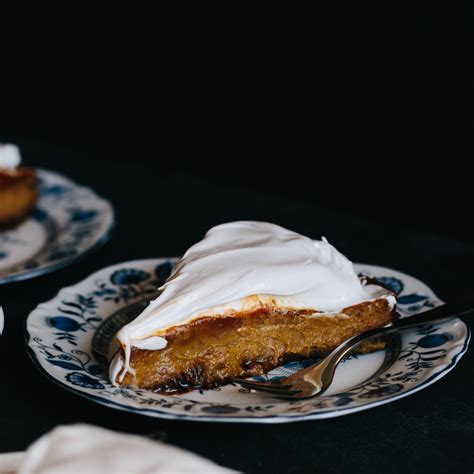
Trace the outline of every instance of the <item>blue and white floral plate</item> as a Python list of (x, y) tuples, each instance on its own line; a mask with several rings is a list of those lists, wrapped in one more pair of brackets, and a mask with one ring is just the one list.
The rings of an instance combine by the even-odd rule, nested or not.
[(39, 185), (39, 197), (36, 207), (29, 218), (16, 229), (0, 232), (0, 284), (30, 278), (65, 266), (102, 244), (108, 239), (114, 224), (114, 212), (110, 202), (97, 196), (91, 189), (80, 186), (61, 175), (45, 170), (37, 170)]
[[(346, 359), (337, 369), (333, 385), (323, 396), (303, 401), (280, 401), (259, 393), (250, 393), (240, 387), (228, 385), (218, 390), (197, 391), (177, 396), (167, 396), (144, 390), (113, 387), (107, 378), (107, 363), (114, 350), (113, 336), (120, 327), (135, 317), (143, 308), (149, 298), (156, 296), (156, 289), (169, 274), (176, 259), (151, 259), (123, 263), (99, 271), (77, 285), (61, 290), (55, 298), (38, 306), (29, 316), (26, 323), (28, 350), (34, 362), (45, 375), (63, 387), (87, 398), (110, 407), (149, 416), (200, 421), (245, 422), (275, 423), (334, 417), (370, 408), (402, 398), (428, 386), (451, 371), (467, 348), (470, 336), (468, 327), (460, 320), (455, 318), (447, 322), (407, 329), (394, 338), (385, 350)], [(443, 304), (426, 285), (412, 277), (390, 269), (366, 265), (356, 265), (357, 271), (380, 279), (399, 294), (399, 310), (406, 316)], [(265, 378), (270, 379), (290, 374), (310, 362), (291, 363), (270, 372)]]

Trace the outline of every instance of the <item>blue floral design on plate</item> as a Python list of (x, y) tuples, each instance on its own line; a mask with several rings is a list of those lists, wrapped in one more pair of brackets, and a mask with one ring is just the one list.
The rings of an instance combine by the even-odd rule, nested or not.
[(399, 294), (403, 291), (404, 287), (403, 283), (400, 279), (392, 277), (391, 277), (382, 276), (377, 278), (378, 281), (387, 288), (388, 288), (394, 292), (398, 295)]
[(47, 184), (43, 182), (42, 185), (42, 195), (45, 196), (53, 195), (54, 196), (60, 196), (69, 192), (69, 187), (62, 185), (47, 185)]
[(147, 280), (150, 276), (150, 274), (141, 270), (131, 269), (122, 269), (117, 271), (112, 274), (110, 279), (113, 284), (118, 285), (129, 285), (138, 284), (143, 282)]
[(67, 380), (73, 384), (86, 388), (94, 389), (96, 390), (105, 389), (105, 386), (96, 379), (82, 373), (76, 372), (70, 372), (66, 377)]
[(73, 222), (87, 222), (93, 220), (97, 215), (97, 211), (88, 209), (84, 209), (76, 208), (78, 209), (74, 209), (70, 210), (71, 214), (70, 220)]
[[(153, 259), (137, 261), (104, 269), (66, 291), (61, 291), (56, 298), (31, 314), (27, 321), (29, 352), (35, 363), (55, 381), (81, 395), (109, 406), (145, 415), (169, 418), (183, 418), (194, 420), (263, 422), (280, 422), (331, 417), (383, 404), (405, 396), (422, 387), (429, 385), (452, 369), (466, 349), (469, 341), (469, 328), (458, 319), (434, 325), (423, 325), (403, 331), (398, 339), (383, 352), (349, 359), (341, 366), (341, 372), (359, 373), (361, 367), (373, 366), (373, 375), (353, 383), (349, 389), (337, 390), (337, 373), (333, 390), (313, 399), (294, 402), (278, 401), (262, 394), (250, 394), (240, 387), (228, 385), (217, 390), (193, 392), (178, 396), (167, 396), (143, 390), (112, 386), (107, 376), (109, 346), (117, 330), (141, 312), (149, 299), (157, 296), (157, 289), (171, 272), (175, 259)], [(421, 282), (393, 270), (356, 264), (356, 270), (382, 279), (401, 282), (397, 286), (409, 314), (413, 305), (422, 303), (421, 310), (441, 304), (431, 290)], [(285, 377), (308, 365), (311, 361), (288, 363), (257, 379), (265, 380)]]
[(48, 317), (47, 320), (50, 325), (61, 331), (68, 332), (74, 332), (80, 330), (85, 331), (84, 327), (84, 323), (80, 323), (76, 321), (69, 317), (61, 316), (56, 316), (54, 317)]
[(173, 267), (172, 263), (170, 261), (166, 261), (166, 262), (160, 264), (156, 266), (155, 271), (155, 275), (157, 279), (160, 283), (164, 283), (165, 281), (170, 275), (172, 271)]

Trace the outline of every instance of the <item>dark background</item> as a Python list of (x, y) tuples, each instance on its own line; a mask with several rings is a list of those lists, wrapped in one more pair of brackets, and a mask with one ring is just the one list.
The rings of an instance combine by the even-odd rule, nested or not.
[[(473, 240), (470, 221), (472, 145), (472, 95), (471, 6), (463, 9), (414, 4), (407, 9), (335, 6), (333, 10), (295, 11), (274, 8), (264, 11), (235, 9), (231, 11), (184, 8), (174, 12), (127, 6), (105, 11), (59, 7), (50, 12), (40, 10), (4, 15), (1, 65), (0, 114), (0, 140), (21, 143), (28, 163), (28, 149), (47, 144), (62, 147), (65, 161), (78, 154), (89, 159), (109, 163), (111, 174), (117, 162), (142, 162), (154, 176), (192, 175), (204, 178), (210, 187), (225, 183), (299, 199), (330, 209), (340, 209), (369, 218), (390, 228), (398, 222), (421, 229), (435, 231), (464, 240)], [(173, 199), (190, 199), (186, 189), (178, 189)], [(169, 196), (154, 194), (153, 198), (165, 203)]]
[(235, 425), (155, 419), (117, 411), (90, 402), (51, 383), (36, 370), (25, 352), (23, 320), (39, 304), (99, 269), (126, 260), (181, 254), (215, 223), (240, 219), (269, 220), (315, 238), (324, 235), (353, 260), (395, 268), (423, 280), (446, 302), (472, 293), (474, 257), (472, 218), (472, 62), (471, 5), (461, 8), (416, 4), (396, 9), (393, 4), (378, 8), (335, 4), (332, 8), (307, 11), (272, 6), (261, 12), (252, 4), (246, 10), (181, 6), (179, 11), (153, 11), (129, 6), (102, 11), (65, 8), (62, 4), (49, 13), (43, 7), (18, 13), (0, 11), (0, 140), (20, 143), (25, 163), (50, 168), (91, 187), (114, 203), (118, 224), (108, 245), (76, 264), (41, 277), (0, 287), (0, 301), (6, 314), (6, 326), (0, 342), (3, 382), (0, 392), (0, 446), (2, 452), (21, 450), (58, 424), (82, 422), (159, 438), (245, 472), (470, 472), (473, 468), (473, 353), (471, 348), (451, 373), (428, 388), (395, 403), (341, 418), (282, 425)]

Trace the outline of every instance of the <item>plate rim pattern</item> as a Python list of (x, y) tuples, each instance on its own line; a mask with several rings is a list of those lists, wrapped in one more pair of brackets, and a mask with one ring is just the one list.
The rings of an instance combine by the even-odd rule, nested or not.
[[(461, 322), (464, 333), (460, 340), (464, 339), (462, 346), (449, 360), (444, 366), (421, 382), (406, 390), (383, 399), (355, 406), (343, 406), (320, 412), (312, 413), (282, 414), (251, 416), (224, 416), (178, 413), (172, 413), (163, 411), (158, 408), (138, 408), (86, 392), (66, 384), (47, 371), (40, 363), (34, 350), (30, 345), (31, 337), (28, 328), (29, 320), (39, 306), (45, 306), (56, 301), (61, 293), (75, 288), (91, 280), (99, 274), (107, 271), (111, 274), (113, 270), (122, 267), (138, 265), (154, 262), (155, 266), (158, 262), (173, 261), (177, 257), (162, 257), (164, 258), (140, 259), (115, 264), (103, 268), (93, 273), (78, 283), (61, 289), (53, 298), (37, 307), (24, 319), (25, 343), (28, 355), (42, 375), (56, 384), (75, 394), (102, 405), (125, 411), (159, 418), (209, 422), (248, 423), (281, 423), (329, 418), (358, 412), (401, 399), (427, 387), (443, 377), (453, 369), (467, 349), (471, 338), (471, 329), (466, 323), (458, 318), (454, 317), (448, 322), (452, 324)], [(367, 264), (357, 264), (363, 266), (395, 273), (414, 279), (426, 286), (424, 283), (405, 273), (382, 266)]]

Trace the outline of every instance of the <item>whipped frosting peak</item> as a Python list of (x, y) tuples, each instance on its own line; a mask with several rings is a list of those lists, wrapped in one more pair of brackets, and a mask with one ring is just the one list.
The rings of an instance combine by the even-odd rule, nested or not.
[(134, 320), (122, 328), (116, 335), (124, 350), (127, 367), (131, 346), (141, 347), (152, 350), (165, 348), (167, 342), (165, 337), (160, 337), (168, 328), (184, 324), (203, 316), (221, 316), (269, 304), (296, 309), (312, 309), (316, 312), (330, 313), (375, 297), (374, 288), (363, 286), (353, 268), (353, 264), (324, 238), (319, 242), (271, 223), (247, 221), (241, 221), (219, 225), (210, 229), (202, 240), (194, 245), (187, 251), (161, 289), (161, 294)]
[(0, 144), (0, 168), (9, 170), (13, 170), (17, 168), (21, 162), (21, 156), (19, 150), (17, 146), (12, 144)]

